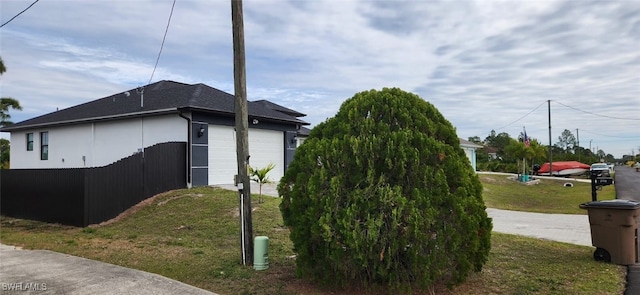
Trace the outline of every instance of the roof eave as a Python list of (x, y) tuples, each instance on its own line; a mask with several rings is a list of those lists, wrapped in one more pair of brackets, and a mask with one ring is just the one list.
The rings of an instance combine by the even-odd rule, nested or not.
[(68, 120), (35, 124), (24, 125), (22, 126), (13, 127), (13, 125), (4, 127), (0, 129), (0, 132), (8, 132), (32, 129), (44, 127), (53, 127), (86, 123), (104, 121), (109, 121), (130, 118), (143, 117), (173, 113), (177, 113), (177, 108), (168, 108), (157, 110), (136, 112), (117, 115), (94, 117), (72, 120)]
[(483, 146), (472, 143), (470, 144), (465, 143), (461, 143), (460, 146), (465, 147), (479, 149), (483, 147)]
[[(252, 118), (262, 119), (274, 122), (279, 122), (284, 123), (304, 125), (310, 125), (310, 123), (298, 119), (288, 120), (280, 118), (276, 118), (264, 116), (253, 115), (249, 114), (248, 116)], [(202, 111), (202, 112), (218, 114), (233, 117), (235, 116), (235, 113), (231, 112), (211, 109), (207, 108), (203, 108), (188, 106), (184, 107), (179, 107), (178, 110), (181, 111), (185, 110), (196, 111)]]

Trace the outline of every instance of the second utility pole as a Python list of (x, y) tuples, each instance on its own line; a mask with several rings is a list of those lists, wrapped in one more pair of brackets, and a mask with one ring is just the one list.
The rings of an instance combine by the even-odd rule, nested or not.
[(553, 172), (552, 155), (552, 145), (551, 120), (550, 101), (549, 99), (548, 102), (548, 121), (549, 127), (548, 125), (549, 133), (549, 149), (548, 153), (550, 168), (549, 172), (549, 176), (553, 176)]
[(239, 206), (240, 216), (242, 265), (251, 265), (253, 261), (253, 241), (251, 209), (251, 199), (250, 180), (248, 175), (249, 159), (248, 132), (248, 113), (246, 87), (246, 79), (245, 56), (242, 0), (231, 0), (233, 41), (234, 67), (235, 120), (236, 138), (236, 145), (238, 176), (236, 180), (236, 184), (239, 192)]

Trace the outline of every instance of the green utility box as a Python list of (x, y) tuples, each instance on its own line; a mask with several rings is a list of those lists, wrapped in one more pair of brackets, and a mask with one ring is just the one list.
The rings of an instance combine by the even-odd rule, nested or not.
[(639, 248), (638, 237), (638, 224), (640, 221), (640, 203), (634, 201), (617, 199), (616, 200), (596, 201), (581, 204), (580, 208), (586, 209), (588, 213), (591, 230), (592, 243), (596, 248), (594, 255), (594, 260), (609, 262), (622, 265), (630, 265), (639, 262), (638, 252)]
[(268, 237), (264, 236), (256, 236), (254, 239), (254, 261), (253, 266), (255, 270), (264, 270), (268, 269), (269, 265), (268, 252), (269, 245), (269, 241)]

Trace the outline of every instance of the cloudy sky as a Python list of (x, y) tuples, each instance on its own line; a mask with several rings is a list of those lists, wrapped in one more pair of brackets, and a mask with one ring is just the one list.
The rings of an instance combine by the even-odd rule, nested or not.
[[(548, 99), (551, 111), (552, 142), (556, 143), (561, 132), (566, 129), (578, 136), (582, 147), (602, 150), (617, 157), (640, 150), (640, 0), (591, 1), (526, 1), (460, 0), (442, 1), (322, 0), (244, 0), (244, 13), (248, 99), (253, 100), (266, 99), (307, 114), (306, 121), (314, 125), (334, 115), (344, 100), (363, 90), (397, 87), (417, 94), (434, 105), (455, 126), (460, 137), (478, 136), (483, 139), (492, 131), (509, 133), (515, 139), (525, 126), (529, 136), (548, 144)], [(59, 0), (42, 0), (0, 29), (0, 54), (8, 71), (0, 78), (1, 96), (17, 98), (25, 110), (10, 113), (16, 122), (148, 84), (158, 55), (173, 2), (169, 0), (64, 1)], [(157, 69), (151, 81), (170, 80), (187, 83), (203, 83), (233, 94), (233, 61), (230, 1), (177, 0)], [(0, 4), (0, 22), (4, 23), (31, 4), (34, 0), (3, 0)]]

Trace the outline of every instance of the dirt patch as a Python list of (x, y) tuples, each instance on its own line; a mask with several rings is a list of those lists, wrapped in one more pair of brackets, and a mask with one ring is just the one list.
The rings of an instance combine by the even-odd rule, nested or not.
[(166, 204), (171, 201), (185, 197), (189, 197), (190, 196), (198, 198), (203, 196), (203, 194), (183, 194), (185, 195), (181, 195), (170, 198), (167, 199), (158, 203), (157, 206), (161, 206)]
[(491, 177), (483, 176), (481, 176), (482, 180), (483, 180), (489, 183), (495, 183), (496, 181), (496, 179)]
[[(236, 208), (229, 210), (229, 214), (234, 217), (239, 217), (240, 215), (239, 209), (237, 206)], [(261, 208), (259, 207), (252, 207), (252, 210), (250, 211), (255, 212), (257, 211)]]
[(497, 177), (485, 175), (481, 175), (480, 178), (481, 182), (483, 182), (487, 184), (498, 185), (504, 184), (514, 181), (512, 180), (517, 180), (517, 176), (508, 176), (506, 177), (500, 176)]
[(134, 214), (144, 207), (154, 203), (158, 198), (159, 198), (167, 195), (175, 191), (169, 191), (151, 197), (146, 199), (142, 201), (130, 208), (121, 213), (117, 216), (109, 220), (96, 224), (89, 225), (88, 227), (99, 227), (109, 225), (120, 221), (126, 217), (130, 216), (130, 215)]

